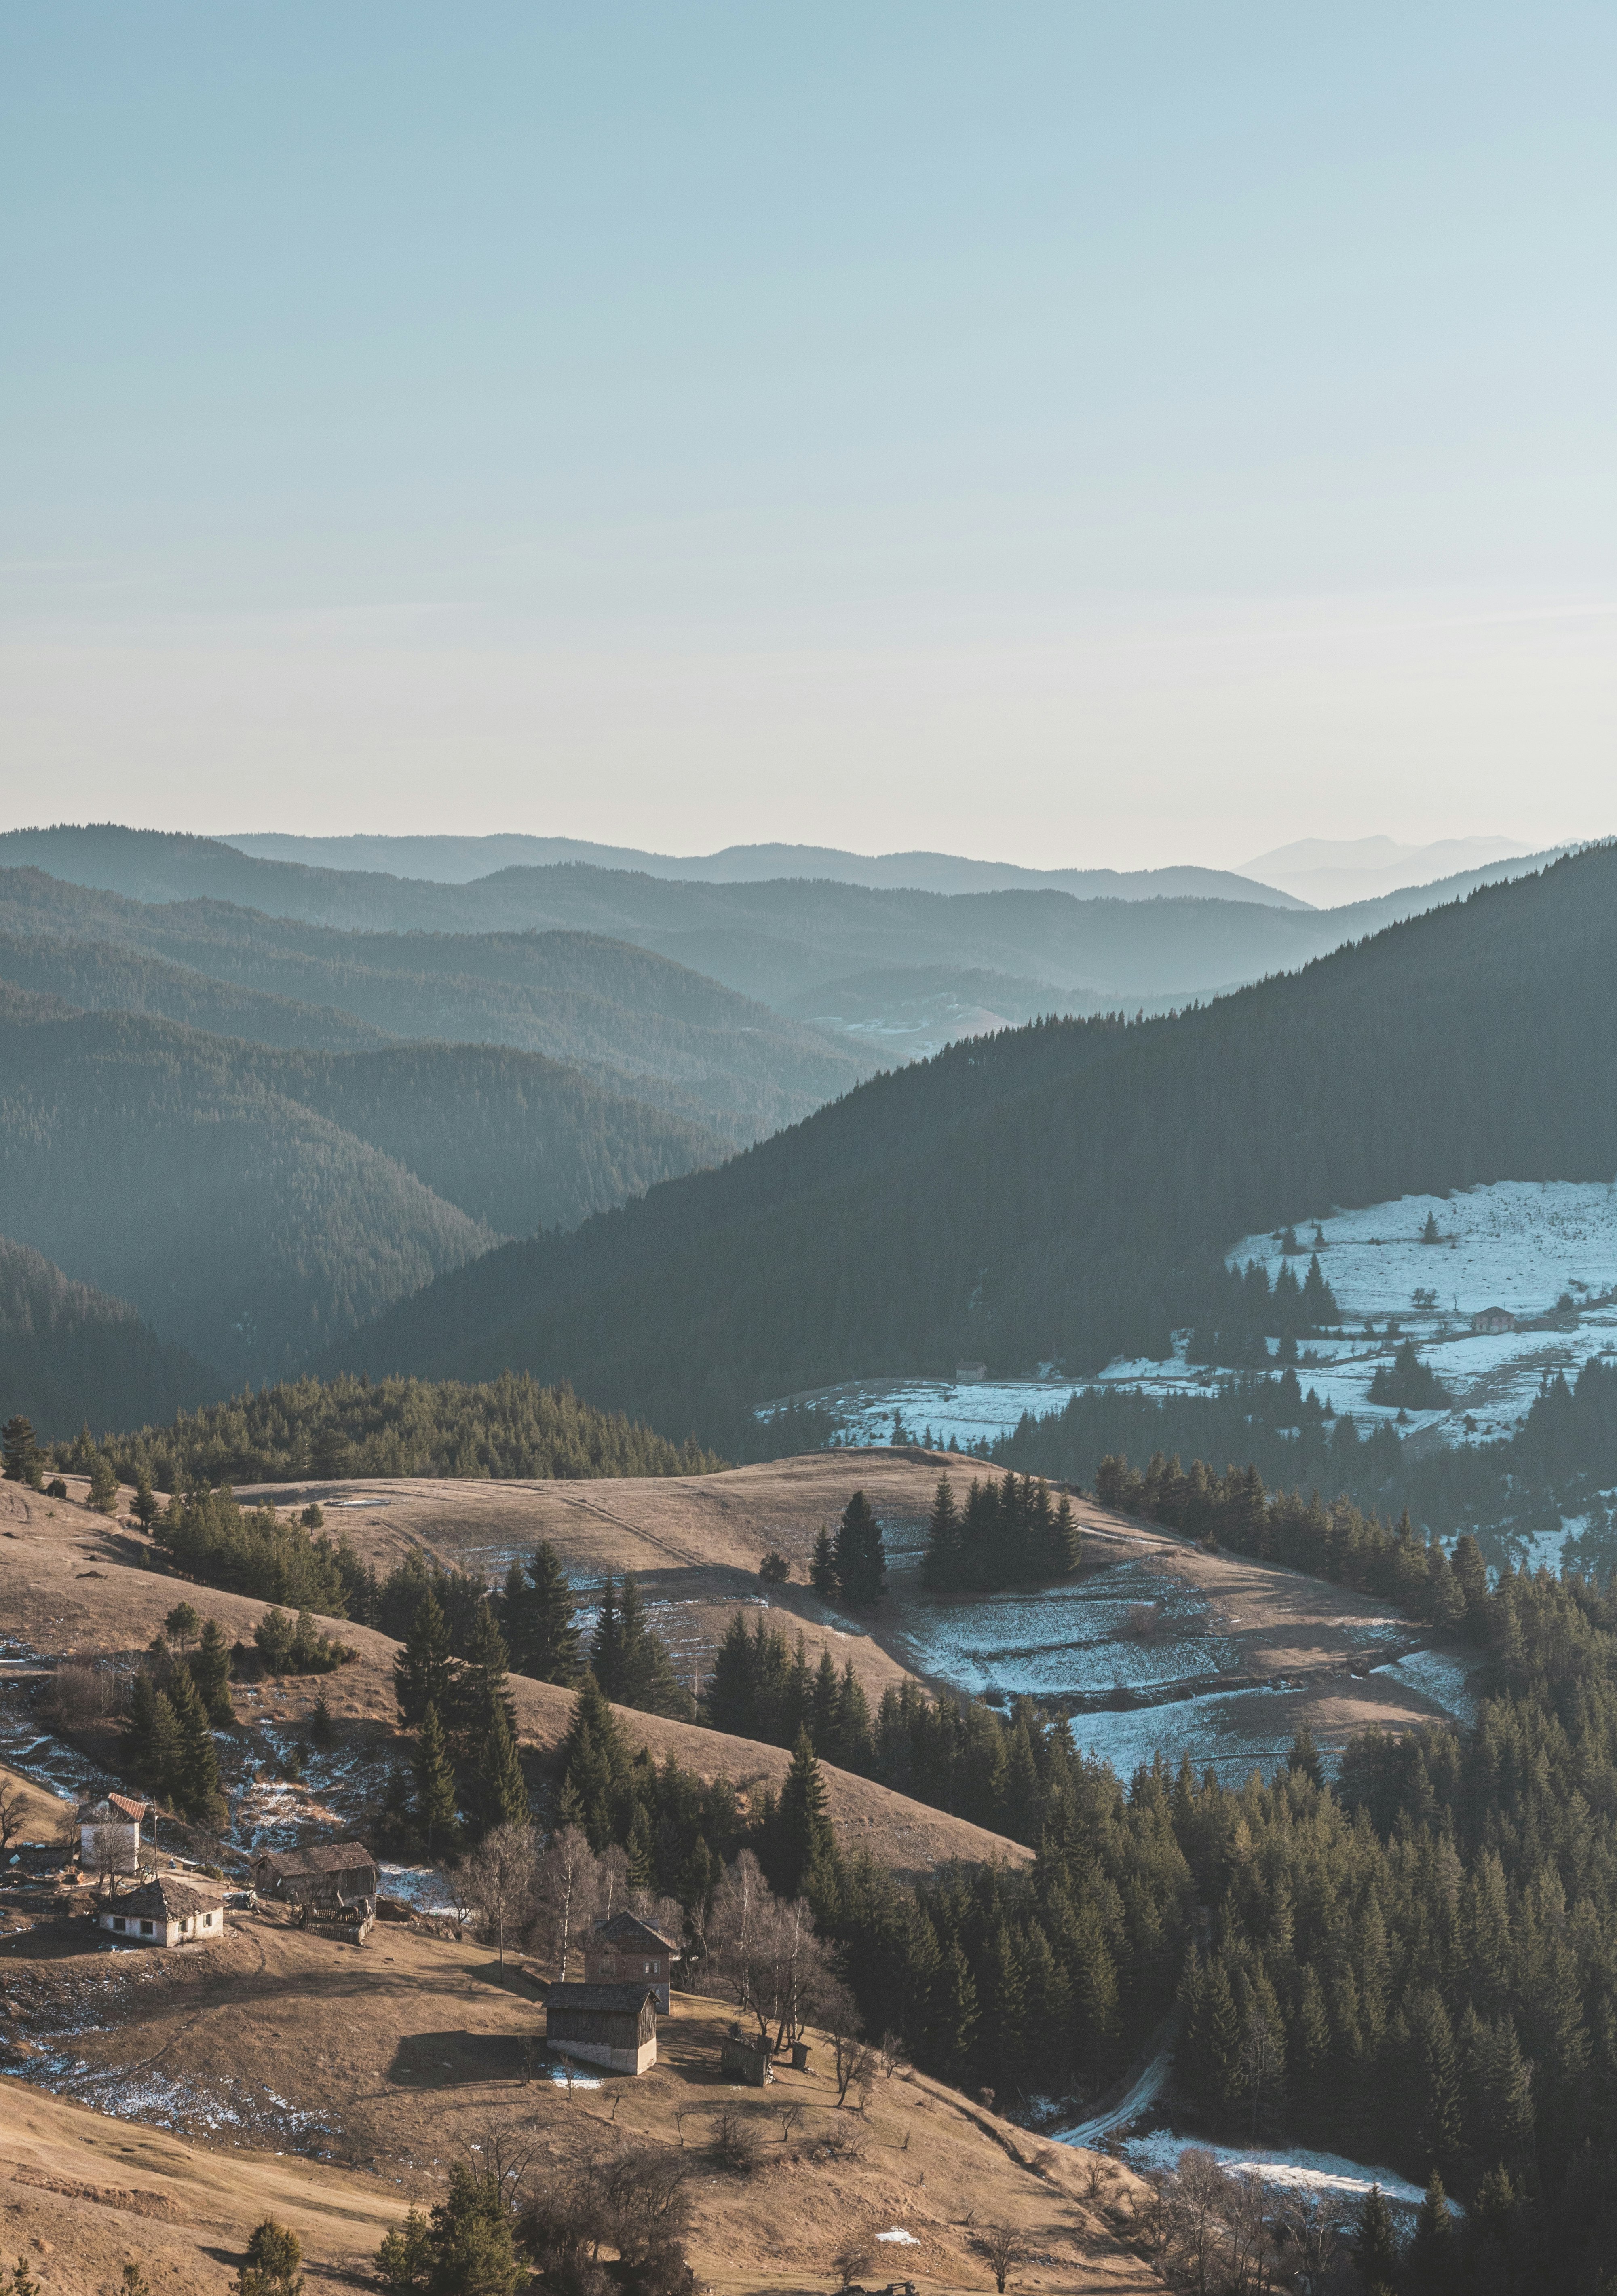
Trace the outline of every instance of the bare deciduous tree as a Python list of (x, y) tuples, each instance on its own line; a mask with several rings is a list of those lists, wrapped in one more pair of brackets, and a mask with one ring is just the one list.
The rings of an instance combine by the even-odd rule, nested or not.
[(0, 1782), (0, 1852), (9, 1850), (12, 1841), (20, 1836), (21, 1828), (32, 1806), (29, 1797), (20, 1785), (9, 1782)]
[(570, 1959), (597, 1909), (600, 1895), (600, 1866), (582, 1829), (568, 1825), (553, 1835), (536, 1863), (534, 1909), (544, 1951), (564, 1982), (568, 1979)]
[(1023, 2259), (1024, 2248), (1020, 2235), (1009, 2225), (1001, 2223), (986, 2226), (974, 2236), (972, 2245), (983, 2258), (994, 2276), (996, 2290), (1003, 2296), (1010, 2267)]
[(863, 2274), (871, 2268), (874, 2260), (871, 2248), (857, 2243), (850, 2243), (832, 2260), (831, 2270), (837, 2279), (838, 2288), (843, 2296)]
[(485, 1934), (492, 1934), (496, 1941), (501, 1972), (504, 1971), (507, 1934), (520, 1934), (532, 1921), (538, 1884), (539, 1856), (536, 1833), (531, 1823), (518, 1821), (494, 1827), (455, 1869), (454, 1886), (457, 1898), (469, 1910), (474, 1910)]

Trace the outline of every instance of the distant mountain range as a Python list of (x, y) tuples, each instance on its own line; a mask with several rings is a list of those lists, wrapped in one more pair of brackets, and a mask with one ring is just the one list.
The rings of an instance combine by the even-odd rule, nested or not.
[[(1495, 875), (1515, 873), (1530, 865), (1525, 849), (1517, 840), (1478, 836), (1450, 839), (1421, 845), (1404, 843), (1384, 835), (1352, 840), (1303, 840), (1262, 855), (1245, 865), (1243, 873), (1304, 898), (1311, 906), (1325, 908), (1382, 898), (1401, 890), (1423, 888), (1467, 872), (1495, 871), (1495, 865), (1517, 865), (1497, 872)], [(1532, 857), (1540, 864), (1565, 847)]]
[(1173, 1324), (1192, 1320), (1231, 1240), (1258, 1226), (1350, 1205), (1503, 1177), (1611, 1178), (1617, 1168), (1617, 848), (1605, 846), (1417, 919), (1203, 1009), (1139, 1025), (1066, 1021), (955, 1046), (931, 1062), (880, 1078), (722, 1168), (674, 1182), (567, 1236), (512, 1245), (434, 1282), (332, 1358), (350, 1365), (484, 1377), (508, 1365), (575, 1380), (583, 1394), (736, 1452), (762, 1443), (751, 1405), (848, 1377), (950, 1372), (958, 1356), (1015, 1371), (1048, 1357), (1079, 1374), (1122, 1354), (1160, 1353)]
[[(699, 883), (573, 864), (507, 868), (468, 883), (450, 884), (254, 857), (216, 840), (103, 827), (17, 832), (0, 837), (0, 868), (29, 866), (152, 905), (210, 899), (347, 933), (470, 936), (561, 931), (590, 934), (649, 949), (785, 1014), (823, 1018), (868, 1045), (869, 1029), (847, 1030), (837, 1010), (845, 983), (881, 974), (902, 1000), (903, 972), (923, 972), (922, 995), (938, 995), (940, 973), (959, 978), (958, 999), (967, 1010), (983, 1002), (976, 975), (1001, 975), (1010, 1009), (1091, 1011), (1188, 1002), (1304, 964), (1352, 939), (1531, 865), (1523, 861), (1494, 864), (1436, 885), (1327, 912), (1199, 897), (1083, 899), (1050, 887), (951, 893), (875, 889), (823, 879)], [(254, 984), (302, 997), (307, 989), (256, 976)]]
[(1185, 865), (1132, 872), (1069, 868), (1045, 870), (924, 851), (866, 856), (837, 849), (776, 843), (731, 846), (712, 855), (676, 857), (568, 839), (523, 835), (312, 838), (274, 833), (229, 834), (221, 840), (249, 855), (335, 870), (376, 872), (446, 883), (466, 883), (511, 867), (576, 865), (694, 883), (749, 883), (786, 879), (820, 880), (882, 890), (955, 892), (1051, 889), (1082, 898), (1143, 899), (1177, 897), (1253, 900), (1283, 908), (1307, 906), (1287, 893), (1227, 871)]

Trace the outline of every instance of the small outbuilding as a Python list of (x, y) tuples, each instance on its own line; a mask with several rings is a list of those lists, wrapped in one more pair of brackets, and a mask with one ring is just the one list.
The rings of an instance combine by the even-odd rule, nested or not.
[(545, 1987), (546, 2038), (551, 2047), (565, 2056), (625, 2074), (637, 2075), (655, 2065), (657, 2002), (654, 1988), (642, 1983), (554, 1982)]
[(671, 1967), (679, 1952), (678, 1942), (659, 1929), (626, 1910), (595, 1924), (585, 1946), (585, 1975), (591, 1982), (649, 1985), (656, 1994), (657, 2008), (666, 2015), (670, 2010)]
[(112, 1792), (96, 1802), (81, 1805), (78, 1814), (82, 1872), (97, 1877), (134, 1876), (141, 1870), (142, 1826), (149, 1806), (144, 1800)]
[(734, 2024), (721, 2044), (721, 2070), (727, 2078), (747, 2085), (762, 2087), (773, 2080), (772, 2047), (767, 2036), (746, 2032)]
[(351, 1909), (365, 1904), (373, 1909), (379, 1885), (378, 1869), (368, 1850), (355, 1841), (310, 1844), (287, 1851), (260, 1854), (252, 1866), (254, 1887), (260, 1897), (320, 1911)]
[(973, 1385), (982, 1383), (986, 1380), (986, 1365), (982, 1362), (963, 1362), (957, 1365), (955, 1370), (955, 1384), (960, 1385)]
[(217, 1885), (189, 1874), (166, 1874), (131, 1892), (104, 1903), (96, 1918), (102, 1931), (134, 1942), (164, 1947), (224, 1935), (223, 1890)]

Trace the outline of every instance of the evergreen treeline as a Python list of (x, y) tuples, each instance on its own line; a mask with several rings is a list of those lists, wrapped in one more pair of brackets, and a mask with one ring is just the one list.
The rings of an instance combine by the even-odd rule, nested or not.
[(1013, 1371), (1046, 1357), (1079, 1374), (1118, 1356), (1164, 1356), (1172, 1330), (1218, 1319), (1230, 1293), (1222, 1256), (1232, 1238), (1346, 1205), (1513, 1177), (1610, 1178), (1617, 1085), (1617, 848), (1604, 846), (1405, 922), (1289, 974), (1163, 1020), (1064, 1020), (967, 1043), (867, 1086), (720, 1169), (670, 1183), (568, 1234), (504, 1248), (380, 1317), (350, 1360), (478, 1377), (514, 1361), (666, 1426), (692, 1426), (734, 1457), (773, 1448), (778, 1434), (752, 1414), (757, 1402), (902, 1365), (944, 1377), (961, 1358)]
[(1384, 1421), (1365, 1434), (1349, 1414), (1332, 1417), (1291, 1367), (1270, 1378), (1242, 1375), (1209, 1394), (1157, 1398), (1132, 1390), (1093, 1389), (1078, 1391), (1057, 1413), (1024, 1418), (1013, 1433), (990, 1447), (996, 1464), (1092, 1488), (1103, 1456), (1132, 1453), (1247, 1460), (1269, 1483), (1340, 1492), (1364, 1511), (1395, 1515), (1405, 1509), (1425, 1532), (1448, 1538), (1458, 1530), (1529, 1532), (1557, 1527), (1564, 1515), (1582, 1513), (1617, 1480), (1617, 1366), (1591, 1357), (1572, 1382), (1558, 1372), (1544, 1381), (1522, 1424), (1509, 1438), (1415, 1451)]
[(1072, 1573), (1080, 1564), (1082, 1544), (1069, 1497), (1064, 1493), (1053, 1502), (1047, 1481), (1012, 1474), (972, 1480), (963, 1507), (957, 1506), (950, 1478), (941, 1476), (929, 1518), (922, 1569), (923, 1582), (934, 1591), (985, 1591), (1011, 1585), (1044, 1583)]
[[(599, 1848), (621, 1843), (638, 1886), (678, 1896), (699, 1932), (722, 1859), (749, 1845), (778, 1891), (804, 1890), (873, 2030), (893, 2030), (925, 2068), (1013, 2105), (1036, 2094), (1094, 2094), (1116, 2077), (1178, 2004), (1177, 2077), (1186, 2112), (1212, 2135), (1317, 2144), (1391, 2163), (1422, 2183), (1435, 2170), (1496, 2244), (1470, 2256), (1484, 2276), (1454, 2279), (1453, 2296), (1554, 2296), (1588, 2285), (1617, 2245), (1617, 1591), (1506, 1573), (1494, 1591), (1473, 1578), (1462, 1624), (1488, 1654), (1490, 1688), (1474, 1730), (1353, 1740), (1334, 1788), (1304, 1734), (1275, 1778), (1234, 1791), (1189, 1767), (1142, 1769), (1128, 1785), (1074, 1753), (1068, 1727), (1017, 1709), (999, 1817), (1038, 1845), (1032, 1870), (952, 1869), (912, 1890), (836, 1846), (806, 1727), (782, 1790), (741, 1814), (731, 1793), (628, 1751), (614, 1716), (586, 1679), (564, 1755), (563, 1808)], [(947, 1711), (920, 1699), (917, 1710), (944, 1727)]]
[(567, 1480), (710, 1472), (724, 1463), (691, 1442), (677, 1446), (623, 1417), (593, 1409), (564, 1386), (544, 1390), (525, 1374), (509, 1373), (484, 1384), (342, 1375), (323, 1382), (310, 1376), (253, 1390), (127, 1436), (56, 1446), (54, 1464), (86, 1471), (88, 1447), (107, 1452), (128, 1483), (143, 1475), (159, 1489), (361, 1476)]

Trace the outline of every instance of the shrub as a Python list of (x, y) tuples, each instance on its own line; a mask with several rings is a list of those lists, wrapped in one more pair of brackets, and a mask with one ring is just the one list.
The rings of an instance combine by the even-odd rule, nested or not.
[(790, 1580), (791, 1570), (790, 1562), (776, 1550), (772, 1549), (761, 1561), (758, 1572), (759, 1578), (767, 1584), (784, 1584)]
[(739, 2176), (750, 2175), (758, 2166), (760, 2149), (757, 2131), (750, 2117), (732, 2104), (727, 2104), (720, 2111), (715, 2126), (713, 2150), (723, 2165)]

